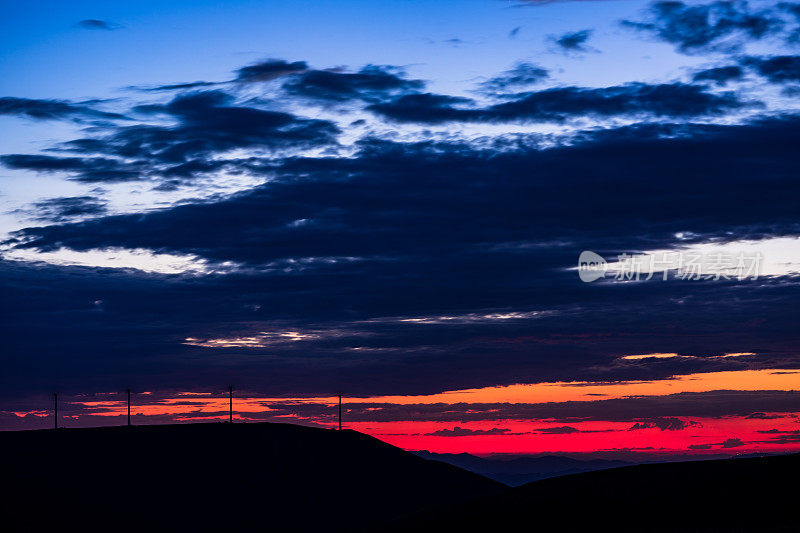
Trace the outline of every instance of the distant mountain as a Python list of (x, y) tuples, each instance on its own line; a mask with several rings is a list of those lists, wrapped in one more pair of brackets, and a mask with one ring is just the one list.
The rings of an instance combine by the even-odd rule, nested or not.
[(398, 521), (391, 527), (378, 529), (384, 532), (415, 532), (558, 531), (671, 532), (747, 532), (798, 531), (796, 486), (800, 471), (800, 454), (753, 458), (645, 464), (545, 479), (497, 493), (477, 501), (429, 511)]
[(560, 456), (518, 457), (509, 459), (503, 458), (483, 458), (466, 453), (454, 454), (442, 454), (425, 451), (414, 452), (418, 456), (428, 459), (441, 461), (485, 476), (511, 486), (518, 486), (529, 482), (558, 476), (631, 465), (632, 463), (621, 461), (596, 459), (592, 460), (581, 460)]
[(382, 522), (442, 505), (490, 495), (507, 487), (483, 477), (440, 462), (426, 460), (355, 431), (337, 431), (284, 424), (210, 424), (0, 432), (0, 474), (5, 494), (0, 500), (0, 511), (5, 520), (17, 515), (28, 529), (130, 531), (193, 530), (299, 532), (370, 531)]

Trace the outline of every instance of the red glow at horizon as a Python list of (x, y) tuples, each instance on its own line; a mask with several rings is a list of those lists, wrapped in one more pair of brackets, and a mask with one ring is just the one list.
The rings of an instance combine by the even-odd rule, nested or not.
[[(766, 391), (794, 391), (800, 371), (774, 369), (693, 374), (661, 380), (602, 383), (543, 383), (454, 391), (422, 396), (391, 396), (364, 398), (345, 398), (345, 427), (369, 434), (401, 448), (445, 453), (500, 454), (586, 453), (621, 451), (660, 454), (702, 454), (800, 451), (800, 413), (776, 413), (768, 418), (749, 418), (745, 416), (725, 416), (717, 418), (699, 418), (674, 415), (686, 424), (682, 429), (634, 428), (634, 420), (610, 421), (497, 420), (448, 421), (414, 420), (381, 422), (347, 420), (347, 403), (370, 403), (392, 405), (426, 404), (533, 403), (622, 399), (638, 396), (661, 396), (684, 392), (705, 392), (717, 390)], [(132, 411), (136, 423), (165, 423), (228, 420), (228, 400), (226, 396), (214, 397), (206, 393), (186, 391), (159, 399), (152, 393), (137, 394)], [(234, 419), (243, 422), (271, 421), (335, 427), (335, 397), (298, 398), (234, 397)], [(126, 404), (121, 395), (111, 394), (96, 400), (72, 399), (63, 417), (71, 426), (112, 424), (126, 416)], [(284, 406), (310, 404), (330, 407), (330, 412), (311, 417), (272, 408), (273, 404)], [(48, 425), (49, 410), (9, 411), (21, 420), (37, 420)]]

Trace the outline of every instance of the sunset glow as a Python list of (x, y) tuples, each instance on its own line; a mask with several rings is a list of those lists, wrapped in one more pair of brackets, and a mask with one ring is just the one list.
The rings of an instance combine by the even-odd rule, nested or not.
[[(599, 407), (607, 400), (632, 401), (645, 398), (669, 406), (668, 400), (681, 395), (736, 391), (768, 394), (772, 391), (797, 392), (800, 370), (771, 369), (690, 374), (662, 380), (614, 382), (610, 383), (564, 382), (529, 384), (450, 391), (434, 395), (409, 396), (343, 397), (345, 426), (372, 435), (402, 448), (446, 453), (501, 454), (538, 454), (557, 453), (623, 455), (634, 453), (659, 455), (670, 454), (733, 454), (767, 451), (771, 452), (800, 450), (800, 411), (785, 409), (768, 412), (738, 412), (735, 406), (729, 413), (715, 416), (688, 416), (678, 408), (652, 416), (594, 415), (586, 408), (586, 416), (560, 416), (560, 407), (573, 402), (591, 402)], [(275, 421), (334, 427), (336, 397), (292, 398), (237, 396), (234, 401), (234, 419), (243, 422)], [(138, 423), (158, 423), (227, 420), (228, 398), (207, 393), (184, 392), (165, 397), (147, 398), (153, 394), (141, 394), (134, 403), (133, 413)], [(66, 408), (73, 425), (114, 423), (125, 415), (125, 400), (109, 393), (105, 399), (70, 398)], [(13, 415), (35, 427), (47, 424), (48, 411), (17, 412)], [(524, 409), (530, 407), (544, 414), (539, 417), (526, 419), (498, 414), (498, 409)], [(725, 413), (724, 399), (696, 397), (695, 403), (711, 405)], [(548, 406), (552, 406), (552, 415), (547, 416)], [(393, 410), (387, 419), (382, 413)]]

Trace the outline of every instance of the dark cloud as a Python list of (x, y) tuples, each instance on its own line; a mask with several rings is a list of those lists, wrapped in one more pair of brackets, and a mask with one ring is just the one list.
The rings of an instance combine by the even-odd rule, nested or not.
[[(127, 248), (200, 256), (213, 265), (228, 261), (245, 267), (240, 273), (171, 280), (93, 272), (91, 284), (84, 284), (82, 271), (15, 271), (3, 293), (10, 319), (3, 326), (9, 354), (26, 352), (26, 359), (13, 362), (8, 374), (20, 384), (37, 376), (56, 353), (80, 354), (81, 363), (62, 372), (88, 382), (132, 367), (166, 374), (150, 378), (156, 383), (195, 384), (247, 379), (270, 391), (315, 393), (338, 387), (351, 393), (428, 392), (524, 381), (652, 379), (681, 373), (758, 368), (792, 368), (800, 364), (788, 347), (797, 343), (797, 285), (769, 279), (753, 283), (676, 281), (633, 284), (582, 284), (570, 270), (581, 250), (592, 249), (611, 257), (619, 251), (671, 246), (677, 232), (691, 231), (701, 240), (796, 234), (800, 129), (794, 117), (739, 126), (637, 127), (579, 136), (572, 145), (546, 149), (498, 145), (482, 148), (466, 143), (365, 141), (351, 157), (291, 158), (258, 163), (271, 178), (267, 184), (227, 198), (186, 204), (163, 210), (24, 229), (9, 246), (40, 250)], [(186, 338), (248, 337), (265, 332), (308, 331), (310, 340), (277, 343), (266, 336), (263, 347), (207, 348), (182, 344)], [(740, 408), (721, 400), (720, 412), (785, 412), (784, 407), (749, 396)], [(620, 355), (656, 351), (699, 354), (695, 357), (645, 361), (619, 361)], [(627, 413), (628, 419), (693, 415), (666, 404)], [(701, 354), (754, 351), (749, 358), (705, 358)], [(53, 321), (55, 315), (71, 330), (49, 332)], [(557, 407), (528, 413), (559, 417)], [(581, 416), (582, 405), (559, 416)], [(102, 312), (93, 302), (104, 300)]]
[[(218, 202), (187, 205), (149, 214), (114, 217), (87, 225), (32, 228), (21, 233), (45, 249), (55, 240), (78, 248), (116, 246), (156, 248), (199, 254), (214, 259), (261, 263), (289, 257), (357, 257), (423, 255), (447, 242), (467, 253), (520, 257), (513, 248), (481, 251), (477, 245), (527, 240), (573, 240), (596, 226), (593, 216), (582, 215), (608, 187), (628, 192), (616, 201), (609, 197), (601, 208), (605, 218), (605, 239), (617, 232), (633, 246), (689, 228), (698, 233), (767, 222), (774, 229), (778, 221), (793, 229), (794, 206), (787, 198), (796, 186), (792, 140), (799, 135), (794, 118), (744, 126), (699, 126), (696, 136), (667, 138), (636, 128), (618, 130), (614, 136), (603, 135), (574, 146), (537, 150), (527, 148), (502, 151), (475, 148), (465, 144), (363, 142), (357, 157), (292, 158), (264, 169), (277, 175), (269, 184)], [(627, 215), (651, 222), (632, 235), (627, 228)], [(750, 177), (768, 164), (771, 173), (755, 184)], [(696, 194), (687, 200), (678, 189), (692, 182)], [(642, 174), (651, 177), (647, 190), (627, 186), (640, 183)], [(706, 199), (714, 198), (728, 209), (710, 209)], [(483, 193), (477, 201), (470, 191), (480, 187)], [(530, 168), (536, 168), (537, 182), (530, 182)], [(181, 223), (193, 220), (188, 236)], [(49, 169), (64, 162), (44, 160)], [(490, 186), (482, 185), (489, 176), (497, 176)], [(586, 233), (587, 246), (597, 237)], [(67, 163), (80, 166), (85, 163), (79, 159)], [(669, 210), (657, 206), (669, 201)], [(565, 179), (574, 185), (564, 190)], [(462, 228), (455, 235), (449, 228)], [(702, 161), (692, 154), (704, 154)]]
[(40, 120), (47, 120), (70, 119), (78, 121), (93, 119), (124, 119), (124, 116), (116, 113), (110, 113), (97, 110), (85, 104), (68, 102), (63, 100), (50, 100), (7, 97), (1, 97), (0, 102), (0, 115), (13, 115)]
[(759, 74), (772, 83), (779, 83), (800, 82), (800, 56), (775, 56), (762, 58), (751, 57), (744, 60), (744, 64), (752, 68)]
[(137, 126), (119, 129), (106, 142), (106, 151), (125, 157), (151, 157), (170, 162), (183, 162), (189, 156), (222, 152), (236, 148), (255, 147), (265, 148), (308, 147), (333, 143), (340, 130), (328, 120), (302, 119), (287, 113), (235, 105), (233, 96), (221, 91), (206, 91), (180, 95), (165, 105), (138, 106), (137, 110), (143, 113), (165, 115), (178, 121), (175, 127)]
[(734, 448), (744, 446), (745, 444), (741, 439), (735, 438), (729, 438), (722, 442), (721, 445), (722, 448)]
[(586, 29), (581, 31), (569, 32), (559, 36), (555, 36), (551, 37), (552, 42), (556, 44), (561, 50), (569, 52), (584, 52), (589, 50), (586, 44), (593, 32), (593, 30)]
[(524, 95), (518, 100), (496, 105), (493, 110), (497, 117), (559, 120), (576, 115), (587, 115), (604, 116), (649, 114), (657, 116), (682, 117), (718, 114), (744, 106), (733, 94), (710, 94), (700, 87), (678, 83), (655, 85), (633, 83), (620, 86), (597, 89), (580, 88), (572, 87), (551, 89)]
[(430, 94), (405, 95), (389, 102), (375, 104), (368, 107), (371, 111), (398, 122), (417, 122), (435, 124), (449, 122), (561, 122), (578, 117), (645, 116), (684, 118), (695, 116), (718, 115), (752, 105), (739, 99), (732, 93), (712, 93), (702, 86), (678, 83), (654, 85), (639, 83), (631, 83), (623, 85), (604, 88), (563, 87), (518, 94), (507, 101), (484, 108), (467, 107), (471, 103), (468, 99)]
[(756, 57), (752, 56), (740, 58), (739, 64), (707, 69), (696, 72), (693, 77), (694, 82), (713, 82), (720, 86), (732, 81), (738, 81), (743, 79), (747, 70), (753, 72), (771, 83), (778, 84), (787, 84), (800, 82), (800, 56), (788, 55), (774, 56)]
[(548, 434), (569, 434), (581, 432), (578, 429), (570, 426), (559, 426), (561, 427), (542, 428), (535, 430), (537, 433)]
[(78, 22), (77, 25), (82, 28), (86, 29), (95, 30), (104, 30), (109, 31), (119, 29), (121, 26), (112, 22), (107, 21), (103, 20), (93, 19), (85, 19)]
[(309, 69), (306, 62), (302, 61), (289, 62), (279, 59), (270, 59), (242, 67), (236, 70), (234, 79), (218, 82), (198, 81), (163, 85), (144, 89), (148, 91), (167, 91), (186, 90), (231, 84), (243, 84), (263, 82), (268, 82), (292, 74), (303, 72)]
[(194, 89), (213, 86), (222, 84), (219, 82), (214, 82), (196, 81), (194, 82), (190, 82), (173, 84), (163, 85), (155, 87), (147, 88), (144, 90), (153, 91), (168, 91), (181, 90)]
[(518, 90), (523, 87), (534, 85), (541, 82), (549, 77), (549, 71), (542, 67), (534, 64), (522, 62), (517, 64), (511, 69), (498, 76), (492, 78), (481, 84), (482, 88), (491, 93), (505, 94), (510, 90)]
[(781, 418), (784, 416), (782, 415), (771, 415), (764, 413), (758, 412), (754, 412), (747, 416), (746, 418), (753, 419), (772, 419)]
[(67, 158), (41, 155), (10, 154), (2, 156), (2, 162), (6, 167), (14, 169), (22, 169), (49, 172), (56, 171), (77, 170), (86, 168), (88, 166), (96, 166), (93, 164), (105, 164), (113, 162), (112, 160), (91, 161), (87, 163), (85, 159), (74, 157)]
[(275, 59), (271, 59), (266, 61), (243, 67), (237, 70), (237, 74), (235, 81), (248, 83), (269, 81), (287, 75), (303, 72), (308, 70), (308, 66), (306, 62), (302, 61), (288, 62), (284, 60)]
[(201, 81), (163, 85), (145, 90), (156, 91), (186, 90), (204, 87), (265, 82), (285, 78), (281, 86), (283, 93), (289, 97), (301, 97), (328, 102), (341, 102), (351, 100), (377, 101), (389, 96), (420, 89), (424, 86), (423, 81), (407, 79), (402, 69), (396, 67), (383, 65), (368, 65), (355, 72), (349, 72), (342, 68), (321, 70), (311, 69), (305, 61), (290, 62), (279, 59), (271, 59), (237, 69), (234, 78), (228, 81), (216, 82)]
[(509, 434), (510, 430), (506, 428), (493, 428), (489, 430), (473, 430), (457, 426), (452, 429), (444, 429), (425, 434), (430, 436), (451, 437), (475, 436), (492, 435), (500, 435)]
[(651, 419), (643, 419), (636, 422), (629, 430), (635, 430), (657, 428), (662, 431), (678, 431), (697, 424), (692, 421), (686, 421), (673, 417), (659, 417)]
[[(646, 396), (605, 400), (557, 402), (534, 404), (485, 403), (427, 404), (405, 405), (370, 403), (348, 403), (349, 420), (364, 422), (430, 420), (442, 422), (521, 420), (545, 420), (561, 422), (634, 422), (644, 420), (674, 419), (678, 416), (712, 418), (724, 416), (740, 416), (747, 411), (749, 404), (767, 405), (782, 412), (795, 412), (800, 404), (800, 395), (792, 391), (712, 391), (701, 393), (684, 393), (661, 396)], [(313, 417), (330, 407), (318, 406), (291, 406), (294, 413)], [(685, 429), (690, 426), (697, 426), (695, 422), (681, 420), (680, 424), (675, 422), (663, 423), (664, 431)], [(574, 433), (580, 431), (572, 426), (538, 429), (535, 432)]]
[(800, 435), (796, 434), (784, 434), (765, 441), (760, 442), (771, 444), (795, 444), (800, 443)]
[(364, 99), (369, 100), (389, 95), (393, 93), (408, 91), (423, 88), (423, 83), (418, 80), (410, 80), (405, 78), (400, 70), (393, 67), (369, 65), (356, 72), (352, 73), (334, 70), (310, 70), (297, 75), (286, 81), (283, 85), (283, 89), (290, 94), (323, 100), (336, 101), (341, 101), (353, 99)]
[(580, 2), (584, 1), (589, 2), (594, 2), (607, 1), (605, 0), (518, 0), (520, 6), (526, 5), (531, 6), (536, 6), (557, 3), (576, 2)]
[(464, 40), (459, 38), (450, 38), (443, 41), (444, 42), (451, 45), (456, 46), (458, 46), (466, 43)]
[(66, 172), (71, 174), (74, 180), (87, 183), (108, 182), (120, 182), (136, 180), (140, 179), (141, 175), (135, 164), (127, 164), (115, 159), (99, 157), (62, 157), (43, 155), (10, 154), (0, 156), (0, 161), (6, 168), (28, 170), (41, 173), (58, 172)]
[(471, 99), (428, 93), (403, 95), (389, 102), (369, 105), (368, 109), (387, 118), (400, 122), (414, 122), (436, 124), (458, 121), (471, 121), (480, 120), (481, 115), (479, 110), (452, 107), (456, 105), (472, 103)]
[[(649, 379), (690, 372), (795, 367), (797, 286), (784, 280), (700, 283), (582, 284), (570, 270), (581, 250), (592, 249), (611, 257), (620, 252), (675, 246), (677, 232), (689, 232), (698, 240), (796, 235), (800, 120), (790, 116), (736, 126), (662, 123), (580, 132), (553, 147), (538, 146), (536, 137), (482, 139), (472, 142), (360, 140), (346, 157), (328, 153), (307, 157), (284, 151), (334, 146), (339, 129), (331, 122), (275, 111), (259, 100), (242, 101), (231, 91), (184, 92), (167, 101), (137, 107), (138, 124), (97, 127), (47, 155), (7, 154), (1, 160), (8, 168), (65, 173), (77, 180), (159, 179), (165, 184), (223, 170), (263, 178), (264, 184), (231, 196), (189, 202), (158, 210), (22, 229), (4, 247), (31, 250), (141, 249), (198, 256), (212, 269), (229, 262), (234, 272), (179, 276), (22, 264), (2, 259), (4, 366), (0, 390), (106, 389), (139, 379), (143, 387), (203, 388), (231, 382), (274, 394), (311, 394), (337, 390), (363, 394), (414, 393), (531, 381)], [(497, 104), (480, 107), (468, 98), (405, 92), (419, 88), (392, 70), (376, 67), (356, 73), (303, 70), (287, 74), (280, 81), (323, 101), (383, 99), (389, 93), (402, 95), (371, 108), (392, 118), (416, 122), (566, 120), (575, 117), (706, 117), (743, 108), (736, 95), (690, 84), (630, 84), (606, 88), (565, 87), (508, 95)], [(748, 397), (739, 404), (718, 397), (719, 410), (695, 397), (681, 401), (537, 406), (492, 406), (498, 413), (545, 418), (585, 416), (638, 420), (742, 409), (784, 412), (774, 398)], [(364, 418), (438, 416), (456, 422), (472, 413), (415, 406), (366, 412)], [(657, 351), (698, 354), (751, 351), (758, 355), (744, 359), (702, 357), (649, 361), (619, 361), (620, 355)], [(529, 64), (499, 77), (503, 89), (542, 77)], [(221, 342), (215, 348), (185, 339), (254, 338), (256, 346)], [(263, 66), (239, 77), (254, 80), (281, 70)], [(254, 152), (239, 159), (226, 157), (239, 148)], [(287, 341), (282, 331), (306, 335)]]
[[(782, 2), (778, 4), (778, 8), (789, 15), (794, 22), (796, 23), (800, 22), (800, 3), (790, 2)], [(787, 30), (786, 39), (788, 43), (793, 45), (800, 42), (800, 26), (796, 25), (796, 26)]]
[(90, 196), (80, 196), (76, 197), (64, 197), (52, 198), (34, 203), (29, 212), (35, 219), (54, 222), (61, 222), (76, 218), (92, 217), (106, 214), (107, 211), (106, 202), (97, 198)]
[(696, 82), (702, 82), (706, 81), (713, 82), (718, 85), (726, 85), (728, 82), (741, 80), (744, 75), (744, 71), (742, 67), (737, 65), (731, 65), (729, 66), (719, 67), (702, 70), (694, 74), (693, 79)]
[(746, 1), (717, 1), (705, 4), (688, 4), (678, 1), (662, 1), (654, 3), (650, 9), (649, 16), (645, 21), (622, 21), (624, 25), (652, 35), (661, 40), (675, 45), (679, 51), (688, 54), (704, 53), (713, 50), (734, 50), (740, 47), (744, 41), (762, 39), (779, 31), (783, 26), (781, 18), (769, 10), (751, 8)]

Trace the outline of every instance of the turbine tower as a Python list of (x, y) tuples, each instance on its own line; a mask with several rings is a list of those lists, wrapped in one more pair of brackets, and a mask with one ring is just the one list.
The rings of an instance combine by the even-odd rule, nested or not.
[(233, 399), (233, 388), (234, 387), (230, 386), (228, 387), (229, 393), (229, 423), (233, 423), (232, 415), (233, 417), (232, 397)]

